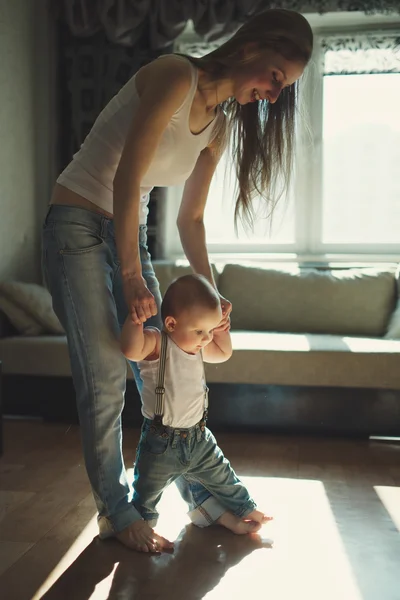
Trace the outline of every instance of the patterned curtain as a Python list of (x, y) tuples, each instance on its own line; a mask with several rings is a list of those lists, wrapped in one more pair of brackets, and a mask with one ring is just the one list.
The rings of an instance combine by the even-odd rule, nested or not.
[(100, 32), (88, 38), (78, 38), (72, 35), (66, 27), (61, 27), (59, 53), (59, 92), (62, 116), (61, 121), (62, 134), (61, 161), (63, 167), (69, 162), (73, 154), (79, 148), (100, 112), (108, 102), (140, 67), (164, 53), (172, 52), (172, 46), (157, 51), (149, 49), (146, 36), (142, 36), (134, 47), (127, 47), (115, 44), (108, 40), (104, 32)]
[(193, 21), (195, 32), (209, 41), (217, 39), (226, 34), (232, 33), (238, 26), (252, 16), (270, 8), (282, 8), (295, 10), (304, 13), (316, 13), (360, 11), (369, 14), (400, 14), (400, 0), (217, 0), (152, 0), (62, 0), (51, 0), (53, 9), (68, 25), (74, 36), (89, 37), (100, 31), (104, 31), (108, 39), (115, 43), (131, 46), (136, 44), (144, 29), (147, 28), (150, 47), (154, 49), (162, 48), (170, 44), (184, 29), (188, 20)]
[(400, 73), (400, 32), (398, 35), (387, 32), (381, 33), (355, 34), (354, 36), (333, 36), (325, 37), (322, 42), (324, 66), (322, 72), (326, 75), (332, 75), (345, 74)]

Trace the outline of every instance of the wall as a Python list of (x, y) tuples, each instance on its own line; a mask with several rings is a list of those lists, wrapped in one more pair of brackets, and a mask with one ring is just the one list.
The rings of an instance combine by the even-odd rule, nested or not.
[(40, 222), (43, 217), (49, 191), (49, 176), (51, 165), (47, 158), (51, 155), (50, 134), (50, 105), (49, 68), (50, 62), (48, 24), (45, 7), (47, 0), (12, 0), (0, 0), (0, 54), (2, 58), (2, 67), (0, 71), (0, 207), (0, 280), (11, 279), (39, 282), (41, 278), (40, 269)]

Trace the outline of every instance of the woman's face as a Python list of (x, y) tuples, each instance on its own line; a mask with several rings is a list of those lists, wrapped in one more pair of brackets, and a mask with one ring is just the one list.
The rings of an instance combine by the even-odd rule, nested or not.
[(242, 105), (249, 103), (267, 99), (271, 104), (276, 102), (282, 90), (297, 81), (303, 73), (304, 69), (304, 64), (287, 60), (281, 55), (274, 51), (270, 50), (265, 52), (262, 57), (256, 59), (240, 69), (234, 78), (234, 95), (238, 103)]

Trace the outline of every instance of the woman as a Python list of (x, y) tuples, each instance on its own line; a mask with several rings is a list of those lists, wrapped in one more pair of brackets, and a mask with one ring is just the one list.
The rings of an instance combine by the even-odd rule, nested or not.
[[(146, 245), (146, 222), (148, 195), (153, 186), (166, 186), (186, 182), (177, 223), (184, 251), (194, 271), (203, 275), (215, 286), (207, 254), (203, 216), (210, 182), (227, 137), (233, 137), (239, 188), (235, 214), (251, 219), (251, 198), (262, 193), (267, 202), (274, 202), (276, 177), (290, 176), (297, 84), (312, 53), (312, 33), (307, 21), (298, 13), (282, 10), (269, 10), (253, 18), (221, 47), (200, 59), (175, 55), (163, 56), (139, 70), (103, 110), (78, 153), (57, 180), (43, 231), (43, 264), (55, 311), (66, 331), (82, 435), (85, 462), (99, 513), (100, 537), (114, 536), (128, 547), (147, 552), (169, 548), (171, 544), (151, 529), (133, 507), (121, 449), (121, 412), (123, 407), (126, 377), (126, 362), (119, 348), (120, 329), (129, 312), (134, 323), (146, 322), (160, 326), (160, 293)], [(178, 487), (192, 509), (189, 513), (194, 524), (204, 526), (216, 521), (237, 533), (252, 531), (252, 525), (225, 511), (199, 482), (181, 479)], [(228, 323), (231, 306), (229, 301), (221, 297), (224, 324)], [(133, 369), (139, 390), (142, 381), (133, 363)]]

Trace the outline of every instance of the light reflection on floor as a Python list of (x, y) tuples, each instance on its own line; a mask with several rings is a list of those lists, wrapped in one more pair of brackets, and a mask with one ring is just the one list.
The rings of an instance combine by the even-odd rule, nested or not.
[[(213, 579), (203, 598), (209, 600), (259, 598), (271, 597), (275, 600), (307, 596), (308, 600), (335, 600), (339, 599), (359, 600), (363, 598), (359, 590), (322, 482), (316, 480), (251, 477), (241, 477), (262, 510), (274, 515), (274, 521), (263, 528), (261, 537), (266, 541), (273, 539), (273, 549), (267, 544), (248, 553), (231, 567), (229, 560), (229, 544), (236, 547), (233, 553), (237, 558), (241, 540), (228, 537), (225, 548), (220, 545), (212, 548), (205, 548), (206, 538), (199, 536), (198, 567), (200, 578), (207, 564), (213, 565)], [(159, 571), (163, 570), (168, 578), (168, 569), (176, 567), (177, 563), (185, 566), (185, 560), (178, 563), (179, 553), (188, 551), (196, 555), (192, 539), (192, 547), (184, 548), (182, 538), (185, 527), (189, 522), (186, 512), (186, 507), (175, 486), (171, 486), (165, 493), (159, 506), (160, 516), (157, 532), (172, 540), (177, 540), (175, 557), (153, 558)], [(96, 520), (94, 516), (47, 580), (33, 600), (38, 600), (70, 564), (76, 559), (97, 533)], [(114, 570), (104, 579), (97, 584), (89, 600), (102, 600), (108, 597), (118, 563), (116, 562)], [(399, 505), (399, 489), (375, 488), (390, 513), (395, 512), (395, 504)], [(124, 595), (120, 598), (139, 597), (135, 595)], [(397, 510), (396, 521), (399, 527), (399, 515)], [(182, 578), (189, 575), (182, 572)]]

